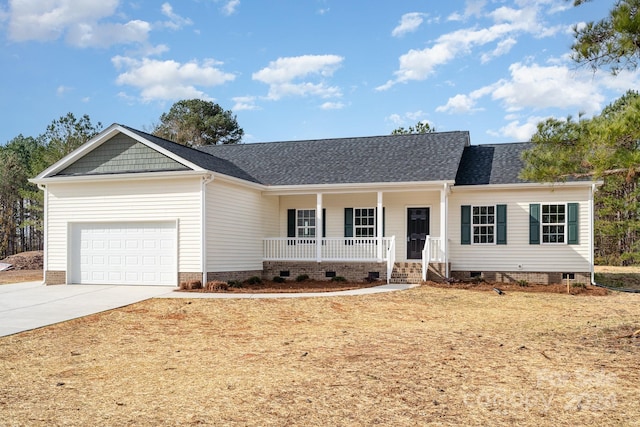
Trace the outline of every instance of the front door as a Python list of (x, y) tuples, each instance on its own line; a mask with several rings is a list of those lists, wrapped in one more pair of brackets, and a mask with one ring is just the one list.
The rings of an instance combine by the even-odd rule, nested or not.
[(428, 207), (422, 207), (418, 208), (407, 208), (407, 259), (422, 259), (422, 250), (426, 241), (426, 237), (429, 233), (429, 228), (430, 216)]

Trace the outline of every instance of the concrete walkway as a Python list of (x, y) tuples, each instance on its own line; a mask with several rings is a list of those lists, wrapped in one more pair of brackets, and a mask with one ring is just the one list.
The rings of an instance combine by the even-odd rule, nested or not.
[(265, 298), (300, 298), (363, 295), (409, 289), (417, 285), (387, 285), (343, 291), (316, 293), (275, 293), (271, 294), (259, 293), (252, 294), (175, 292), (175, 288), (164, 286), (124, 286), (102, 285), (64, 285), (46, 286), (37, 281), (16, 284), (0, 285), (0, 337), (9, 335), (125, 306), (152, 298), (212, 298), (225, 299), (250, 298), (254, 299)]

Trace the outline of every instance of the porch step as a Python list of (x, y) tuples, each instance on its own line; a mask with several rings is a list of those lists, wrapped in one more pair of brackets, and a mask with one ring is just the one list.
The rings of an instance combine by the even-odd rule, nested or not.
[(390, 279), (390, 283), (397, 284), (416, 284), (421, 282), (422, 278), (422, 266), (421, 262), (396, 262), (394, 266)]

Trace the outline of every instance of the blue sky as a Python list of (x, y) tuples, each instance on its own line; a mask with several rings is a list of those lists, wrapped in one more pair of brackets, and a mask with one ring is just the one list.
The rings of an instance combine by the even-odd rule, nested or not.
[(597, 0), (577, 8), (565, 0), (384, 1), (380, 0), (184, 0), (178, 1), (0, 0), (0, 108), (2, 112), (0, 145), (20, 134), (37, 137), (51, 121), (69, 112), (89, 115), (94, 123), (99, 121), (106, 125), (117, 122), (147, 131), (176, 100), (192, 98), (209, 99), (234, 112), (245, 133), (244, 142), (384, 135), (399, 127), (427, 121), (439, 131), (469, 130), (473, 144), (529, 140), (538, 121), (548, 117), (591, 116), (627, 90), (640, 88), (640, 72), (624, 72), (617, 76), (576, 67), (569, 57), (573, 25), (603, 18), (613, 1)]

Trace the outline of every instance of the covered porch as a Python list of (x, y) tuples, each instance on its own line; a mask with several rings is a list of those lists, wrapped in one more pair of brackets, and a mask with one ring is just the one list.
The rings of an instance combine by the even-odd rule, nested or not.
[(317, 263), (320, 269), (321, 264), (350, 263), (354, 266), (369, 263), (377, 265), (384, 264), (387, 282), (392, 275), (396, 262), (421, 264), (423, 281), (427, 276), (427, 271), (430, 263), (447, 263), (446, 230), (449, 186), (440, 182), (409, 190), (398, 186), (375, 192), (370, 189), (346, 190), (328, 189), (311, 193), (296, 191), (273, 194), (273, 208), (278, 218), (263, 239), (263, 261), (284, 266), (283, 262), (296, 263)]

